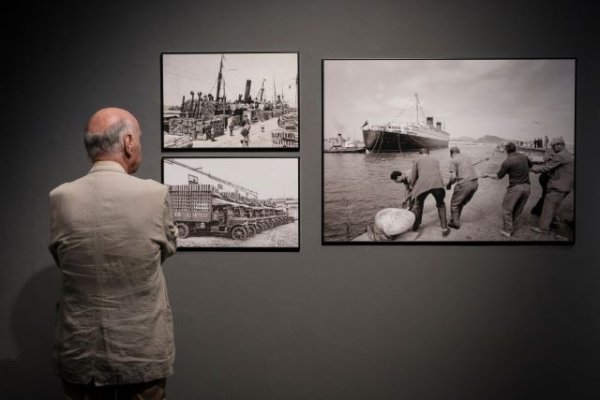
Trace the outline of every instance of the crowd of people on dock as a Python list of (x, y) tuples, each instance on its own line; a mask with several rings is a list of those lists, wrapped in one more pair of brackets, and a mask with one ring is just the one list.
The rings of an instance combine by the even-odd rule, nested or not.
[[(566, 239), (560, 232), (562, 222), (556, 216), (562, 202), (573, 189), (574, 183), (574, 167), (572, 154), (566, 149), (563, 137), (552, 139), (542, 163), (534, 164), (527, 155), (517, 152), (517, 145), (512, 141), (503, 146), (507, 156), (497, 172), (477, 175), (473, 163), (469, 157), (461, 153), (460, 148), (455, 146), (450, 149), (449, 174), (449, 181), (444, 186), (439, 161), (429, 155), (429, 150), (424, 148), (419, 151), (419, 158), (414, 162), (410, 176), (399, 171), (393, 171), (390, 177), (395, 182), (404, 184), (408, 193), (402, 206), (415, 213), (415, 221), (412, 227), (412, 231), (418, 231), (422, 221), (423, 207), (426, 198), (431, 194), (435, 199), (442, 235), (446, 238), (451, 232), (451, 228), (460, 230), (462, 209), (471, 201), (478, 189), (478, 179), (483, 178), (501, 179), (508, 176), (508, 186), (502, 202), (502, 228), (498, 233), (510, 239), (515, 233), (515, 222), (523, 211), (531, 193), (530, 171), (539, 175), (539, 182), (542, 188), (542, 195), (531, 210), (532, 214), (539, 217), (538, 225), (531, 227), (532, 231), (544, 235), (551, 235), (551, 228), (558, 227), (558, 232), (554, 234), (554, 240)], [(454, 189), (450, 203), (450, 220), (448, 223), (445, 199), (446, 190), (450, 190), (454, 184)]]

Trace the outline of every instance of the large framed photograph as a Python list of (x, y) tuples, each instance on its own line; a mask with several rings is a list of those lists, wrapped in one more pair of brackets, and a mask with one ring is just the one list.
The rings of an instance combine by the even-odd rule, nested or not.
[(162, 171), (163, 183), (169, 187), (175, 225), (178, 231), (177, 248), (185, 250), (244, 250), (298, 251), (300, 242), (299, 217), (299, 158), (280, 158), (182, 157), (178, 158), (164, 157), (162, 161)]
[(299, 77), (299, 53), (162, 53), (161, 58), (162, 92), (162, 150), (200, 151), (204, 150), (217, 151), (285, 150), (294, 151), (299, 150), (299, 101), (298, 97)]
[(323, 59), (323, 179), (323, 244), (490, 243), (530, 243), (573, 244), (575, 239), (575, 100), (576, 59)]

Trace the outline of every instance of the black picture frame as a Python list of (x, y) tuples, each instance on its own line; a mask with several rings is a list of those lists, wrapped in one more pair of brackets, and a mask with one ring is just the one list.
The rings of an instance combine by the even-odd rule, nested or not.
[[(175, 223), (178, 230), (178, 236), (188, 236), (178, 240), (178, 251), (248, 251), (299, 252), (301, 236), (300, 217), (300, 160), (298, 156), (233, 157), (229, 156), (173, 156), (161, 157), (161, 181), (169, 187)], [(258, 199), (259, 193), (230, 180), (224, 179), (204, 168), (216, 160), (231, 160), (235, 167), (243, 163), (244, 167), (239, 174), (244, 175), (265, 171), (265, 165), (252, 167), (252, 163), (285, 160), (296, 168), (296, 197), (284, 196), (278, 199)], [(203, 196), (211, 196), (210, 206), (190, 206), (190, 202)], [(169, 179), (164, 168), (168, 164), (179, 169), (180, 178)], [(245, 227), (245, 237), (237, 236), (234, 230), (239, 224)], [(207, 162), (199, 168), (190, 164), (190, 160), (203, 160)], [(189, 176), (193, 174), (201, 180), (191, 188)], [(226, 189), (233, 187), (241, 190), (239, 196)], [(285, 204), (287, 209), (285, 213), (280, 213), (282, 200)], [(191, 208), (202, 209), (202, 213), (192, 214)], [(187, 225), (187, 234), (182, 235), (182, 229), (181, 224)], [(277, 242), (292, 243), (289, 245), (276, 245)], [(232, 216), (226, 215), (227, 208), (231, 209)], [(222, 213), (213, 218), (213, 211)], [(244, 211), (253, 214), (244, 216)], [(183, 192), (191, 189), (192, 194)], [(252, 191), (257, 198), (252, 198)], [(294, 231), (289, 229), (295, 225)], [(207, 185), (214, 186), (207, 189)]]
[[(160, 85), (161, 101), (160, 134), (162, 151), (177, 152), (296, 152), (300, 150), (301, 132), (300, 119), (300, 53), (296, 51), (229, 51), (225, 52), (163, 52), (160, 56)], [(266, 81), (273, 84), (275, 100), (268, 101), (261, 99), (255, 103), (262, 109), (247, 109), (243, 107), (250, 107), (251, 101), (248, 97), (250, 88), (246, 86), (244, 96), (240, 103), (226, 99), (226, 94), (221, 97), (219, 92), (212, 95), (213, 86), (199, 83), (197, 87), (188, 88), (181, 96), (192, 95), (193, 89), (202, 89), (204, 95), (213, 97), (206, 102), (213, 105), (217, 113), (219, 108), (227, 109), (240, 114), (236, 116), (227, 113), (212, 115), (209, 107), (205, 107), (192, 97), (186, 100), (182, 97), (181, 105), (175, 104), (165, 104), (165, 85), (169, 85), (164, 65), (166, 57), (196, 58), (221, 56), (234, 58), (245, 57), (247, 62), (251, 62), (253, 67), (261, 67), (260, 61), (253, 61), (252, 58), (286, 56), (296, 57), (295, 71), (288, 71), (296, 76), (292, 79), (286, 79), (287, 90), (296, 93), (291, 105), (286, 103), (283, 82), (275, 77), (267, 76), (274, 63), (265, 61), (261, 85), (264, 99), (270, 98), (271, 88), (263, 88)], [(250, 121), (250, 131), (248, 147), (242, 147), (245, 137), (241, 137), (242, 129), (240, 125), (245, 121)], [(179, 136), (169, 135), (167, 131), (173, 122), (168, 122), (173, 118), (180, 118), (180, 124), (175, 124)], [(185, 74), (187, 79), (196, 80), (203, 78), (203, 74), (183, 69), (181, 73)], [(233, 120), (235, 140), (221, 130), (230, 130), (226, 125)], [(220, 78), (222, 69), (215, 65), (215, 76), (219, 90), (222, 86)], [(271, 145), (253, 145), (253, 139), (258, 137), (261, 143), (268, 143)], [(210, 117), (199, 116), (204, 108)], [(217, 142), (214, 146), (208, 143), (211, 136)], [(179, 111), (174, 109), (167, 115), (167, 108), (179, 107)], [(223, 103), (215, 104), (217, 98), (223, 98)], [(190, 107), (183, 115), (182, 110), (186, 107)], [(213, 123), (206, 119), (214, 117)], [(282, 97), (278, 102), (276, 95)], [(199, 144), (202, 147), (191, 147)], [(283, 114), (281, 124), (279, 118)], [(201, 139), (196, 141), (193, 137)], [(223, 86), (225, 93), (227, 88)]]
[[(506, 81), (513, 79), (513, 85), (532, 85), (530, 92), (525, 89), (521, 92), (530, 97), (519, 104), (524, 106), (541, 99), (541, 92), (558, 94), (561, 87), (548, 77), (561, 75), (560, 69), (564, 67), (563, 78), (570, 83), (566, 89), (570, 119), (561, 122), (566, 130), (560, 130), (549, 121), (540, 120), (531, 113), (528, 129), (537, 132), (539, 137), (546, 136), (555, 137), (564, 136), (570, 151), (576, 149), (577, 126), (576, 119), (577, 85), (577, 59), (573, 57), (539, 57), (535, 58), (472, 58), (438, 59), (386, 58), (377, 59), (363, 58), (337, 58), (323, 59), (321, 64), (322, 82), (322, 136), (321, 151), (322, 173), (321, 179), (322, 197), (322, 219), (321, 244), (326, 245), (474, 245), (574, 245), (575, 239), (576, 215), (575, 211), (576, 173), (576, 157), (573, 157), (573, 186), (567, 201), (570, 205), (568, 213), (569, 222), (563, 218), (562, 223), (566, 223), (567, 236), (556, 235), (553, 228), (549, 233), (538, 233), (529, 229), (538, 225), (538, 217), (530, 214), (532, 203), (540, 195), (541, 189), (537, 174), (530, 173), (532, 193), (517, 223), (517, 230), (509, 237), (502, 235), (502, 199), (508, 186), (507, 182), (494, 182), (496, 196), (491, 196), (492, 191), (481, 187), (492, 182), (489, 178), (479, 178), (479, 188), (471, 204), (466, 204), (462, 217), (463, 223), (459, 229), (451, 229), (449, 236), (443, 236), (437, 216), (424, 220), (416, 233), (409, 229), (400, 235), (386, 235), (367, 233), (367, 225), (373, 228), (375, 212), (383, 208), (402, 208), (401, 189), (390, 179), (392, 170), (400, 169), (397, 156), (403, 155), (411, 160), (412, 154), (399, 152), (381, 153), (385, 172), (376, 177), (377, 185), (370, 184), (368, 176), (357, 176), (356, 182), (366, 194), (384, 194), (388, 205), (374, 204), (359, 196), (345, 198), (333, 198), (332, 193), (342, 193), (349, 185), (332, 187), (353, 172), (344, 166), (366, 165), (361, 160), (371, 156), (370, 164), (376, 164), (380, 154), (363, 154), (351, 151), (340, 154), (328, 154), (327, 138), (333, 138), (331, 121), (340, 121), (339, 115), (328, 114), (327, 107), (345, 96), (341, 89), (337, 97), (328, 95), (327, 91), (334, 89), (327, 83), (328, 76), (337, 78), (341, 88), (344, 84), (342, 71), (326, 71), (327, 66), (336, 63), (372, 63), (364, 70), (381, 81), (386, 89), (392, 86), (392, 81), (385, 81), (385, 74), (379, 74), (379, 69), (373, 68), (375, 63), (414, 63), (412, 74), (418, 76), (421, 82), (433, 84), (438, 76), (432, 65), (471, 63), (505, 63), (506, 67), (500, 70), (505, 74)], [(540, 165), (544, 162), (536, 143), (528, 137), (517, 150), (531, 154)], [(348, 74), (346, 83), (354, 92), (365, 98), (365, 87), (359, 77)], [(371, 220), (360, 216), (358, 229), (352, 219), (355, 210), (365, 204), (372, 209)], [(495, 174), (503, 160), (496, 148), (503, 150), (499, 142), (494, 149), (490, 163), (495, 162), (494, 166), (483, 172)], [(539, 70), (532, 68), (526, 80), (513, 65), (520, 63), (541, 64)], [(490, 96), (506, 96), (510, 101), (510, 87), (498, 86), (496, 92), (490, 92)], [(477, 201), (486, 205), (487, 214), (480, 210), (475, 215), (483, 215), (480, 221), (473, 214)], [(436, 205), (431, 195), (424, 205), (431, 213), (432, 201), (434, 212)], [(544, 64), (549, 64), (554, 73), (545, 78)], [(450, 221), (450, 192), (444, 197)], [(455, 97), (468, 96), (465, 89), (452, 92)], [(358, 128), (363, 119), (370, 129), (367, 114), (352, 126)], [(445, 186), (448, 181), (446, 164), (444, 160), (442, 164)], [(442, 81), (438, 92), (450, 90), (453, 85), (444, 86)], [(410, 75), (397, 74), (395, 80), (410, 79)], [(493, 198), (477, 199), (477, 193), (485, 193)], [(483, 84), (484, 80), (492, 77), (482, 75), (478, 84)], [(515, 141), (515, 136), (507, 133), (504, 138)], [(466, 147), (466, 143), (454, 143), (451, 139), (449, 144)], [(397, 200), (388, 194), (395, 191)], [(449, 157), (449, 145), (444, 152)], [(343, 135), (339, 139), (343, 144), (345, 139)], [(474, 164), (482, 160), (472, 159)], [(379, 104), (386, 102), (384, 96)], [(432, 88), (429, 93), (436, 94)], [(342, 172), (336, 175), (332, 171)], [(453, 70), (460, 76), (460, 71)], [(356, 111), (349, 108), (349, 113)], [(349, 233), (344, 238), (345, 230)], [(360, 142), (356, 147), (360, 150)], [(432, 233), (436, 228), (438, 232)]]

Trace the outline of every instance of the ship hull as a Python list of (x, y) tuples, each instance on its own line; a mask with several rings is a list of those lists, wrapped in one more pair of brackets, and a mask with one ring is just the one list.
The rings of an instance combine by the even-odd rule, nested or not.
[(325, 153), (365, 153), (366, 150), (363, 146), (362, 148), (333, 148), (327, 149), (326, 148)]
[(363, 137), (365, 145), (367, 151), (372, 153), (389, 152), (414, 151), (423, 148), (433, 149), (438, 148), (448, 148), (449, 139), (440, 139), (425, 137), (420, 135), (397, 132), (392, 132), (381, 130), (367, 129), (363, 131)]

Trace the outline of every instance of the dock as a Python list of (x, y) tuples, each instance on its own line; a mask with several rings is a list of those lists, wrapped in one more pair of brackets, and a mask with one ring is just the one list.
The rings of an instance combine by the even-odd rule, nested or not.
[[(264, 121), (264, 132), (261, 128), (261, 122), (255, 122), (251, 123), (249, 139), (249, 147), (273, 147), (272, 136), (272, 131), (279, 128), (277, 121), (277, 116)], [(241, 148), (241, 133), (242, 127), (238, 126), (233, 129), (233, 136), (231, 136), (228, 127), (223, 135), (215, 137), (215, 141), (205, 140), (194, 140), (192, 147), (195, 148)]]
[[(524, 210), (515, 225), (515, 232), (511, 238), (507, 238), (500, 234), (502, 227), (502, 201), (508, 185), (508, 177), (498, 180), (490, 178), (482, 178), (478, 179), (479, 187), (473, 198), (464, 208), (461, 218), (461, 229), (451, 229), (451, 233), (446, 237), (442, 237), (434, 196), (429, 196), (425, 202), (422, 224), (417, 232), (409, 231), (396, 237), (393, 241), (400, 242), (530, 242), (546, 241), (550, 242), (565, 241), (572, 241), (574, 236), (574, 229), (567, 224), (561, 224), (561, 235), (565, 237), (557, 239), (553, 233), (547, 234), (541, 234), (531, 231), (530, 227), (537, 226), (539, 217), (532, 215), (530, 211), (540, 197), (542, 190), (538, 181), (539, 174), (530, 173), (531, 193)], [(495, 153), (493, 157), (475, 167), (479, 177), (485, 173), (496, 173), (506, 156), (505, 153)], [(569, 221), (573, 221), (574, 206), (574, 196), (572, 191), (563, 201), (558, 211), (559, 218)], [(448, 221), (450, 220), (450, 201), (454, 189), (446, 191), (445, 199)], [(351, 241), (364, 242), (371, 242), (366, 232), (354, 238)], [(400, 207), (402, 190), (399, 190), (399, 199), (398, 204), (390, 204), (389, 207)]]

